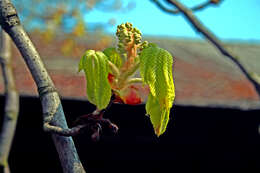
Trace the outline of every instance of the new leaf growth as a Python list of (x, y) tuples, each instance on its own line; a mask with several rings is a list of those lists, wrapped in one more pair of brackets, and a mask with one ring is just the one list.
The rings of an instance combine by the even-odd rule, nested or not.
[(152, 45), (143, 50), (140, 56), (140, 69), (141, 75), (145, 83), (149, 85), (150, 91), (146, 105), (146, 111), (150, 116), (151, 121), (153, 125), (155, 132), (158, 136), (165, 132), (168, 122), (169, 118), (170, 110), (172, 106), (175, 95), (174, 86), (172, 75), (172, 70), (173, 58), (169, 52), (156, 46)]
[(87, 84), (87, 93), (88, 99), (91, 103), (96, 105), (99, 110), (106, 108), (110, 100), (111, 94), (111, 88), (107, 79), (109, 70), (108, 65), (108, 60), (104, 53), (98, 51), (96, 52), (93, 50), (87, 50), (80, 61), (79, 66), (79, 71), (84, 70), (86, 76)]
[[(113, 102), (118, 102), (126, 104), (139, 104), (144, 101), (139, 90), (133, 85), (137, 83), (143, 83), (143, 86), (148, 85), (150, 92), (146, 104), (146, 111), (150, 118), (157, 136), (159, 136), (165, 132), (168, 123), (171, 107), (172, 107), (175, 95), (172, 71), (173, 58), (169, 52), (157, 46), (146, 41), (142, 42), (141, 32), (137, 28), (133, 28), (132, 24), (127, 22), (118, 26), (116, 34), (118, 38), (118, 43), (117, 48), (106, 48), (103, 52), (91, 50), (87, 50), (81, 59), (79, 65), (79, 71), (84, 70), (86, 76), (87, 86), (87, 97), (90, 102), (96, 105), (97, 110), (105, 109), (109, 104), (112, 93), (116, 96)], [(140, 69), (141, 78), (134, 77), (138, 69)]]

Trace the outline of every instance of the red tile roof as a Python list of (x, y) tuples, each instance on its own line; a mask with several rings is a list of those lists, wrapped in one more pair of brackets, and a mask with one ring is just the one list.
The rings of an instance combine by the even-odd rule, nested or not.
[[(175, 104), (185, 105), (223, 107), (235, 107), (243, 109), (251, 109), (260, 108), (260, 100), (252, 85), (232, 62), (223, 56), (213, 47), (205, 42), (197, 41), (173, 40), (150, 38), (149, 40), (170, 51), (174, 57), (174, 78), (176, 90), (176, 97)], [(77, 70), (80, 55), (63, 56), (60, 52), (60, 44), (62, 44), (62, 40), (57, 40), (55, 44), (43, 44), (39, 37), (33, 37), (33, 40), (42, 57), (47, 69), (57, 88), (61, 96), (76, 99), (86, 99), (85, 92), (86, 85), (83, 73), (78, 73)], [(17, 49), (13, 47), (13, 67), (17, 85), (19, 92), (23, 95), (28, 95), (37, 96), (37, 89), (30, 74)], [(260, 45), (250, 45), (249, 44), (229, 44), (228, 46), (242, 55), (251, 55), (251, 57), (247, 56), (248, 60), (244, 63), (254, 70), (258, 70), (258, 63), (260, 66), (260, 61), (255, 61), (260, 54)], [(87, 39), (85, 42), (79, 44), (83, 50), (78, 54), (83, 54), (85, 48), (92, 48)], [(0, 77), (0, 93), (3, 93), (3, 86), (2, 77)]]

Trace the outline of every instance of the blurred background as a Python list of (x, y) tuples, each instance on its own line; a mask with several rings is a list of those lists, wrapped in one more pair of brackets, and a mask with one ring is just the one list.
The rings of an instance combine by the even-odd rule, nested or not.
[[(176, 90), (176, 97), (172, 111), (168, 130), (159, 139), (155, 137), (149, 120), (145, 115), (144, 105), (135, 106), (121, 105), (113, 105), (107, 116), (117, 123), (121, 129), (117, 136), (109, 135), (102, 137), (100, 142), (94, 143), (87, 137), (81, 136), (74, 139), (83, 163), (88, 172), (98, 172), (109, 171), (120, 172), (124, 171), (119, 165), (136, 172), (160, 172), (164, 171), (177, 172), (221, 172), (225, 170), (232, 172), (260, 172), (259, 147), (260, 142), (258, 133), (260, 102), (259, 97), (253, 86), (235, 64), (217, 50), (215, 46), (205, 40), (204, 36), (197, 32), (181, 13), (175, 14), (169, 13), (159, 8), (158, 4), (151, 0), (13, 0), (18, 13), (25, 28), (40, 54), (45, 65), (61, 97), (69, 125), (75, 120), (77, 116), (91, 112), (94, 108), (87, 102), (85, 89), (86, 87), (84, 73), (78, 73), (78, 61), (87, 49), (102, 50), (108, 47), (115, 47), (117, 42), (115, 36), (116, 26), (122, 23), (129, 22), (142, 31), (143, 39), (157, 44), (171, 53), (174, 57), (173, 74)], [(27, 172), (39, 172), (34, 169), (30, 169), (27, 163), (21, 161), (26, 157), (26, 161), (39, 167), (44, 165), (36, 159), (42, 159), (51, 166), (42, 167), (42, 172), (61, 172), (57, 155), (49, 135), (42, 131), (41, 109), (36, 86), (21, 56), (16, 47), (12, 44), (13, 68), (20, 97), (20, 115), (16, 134), (10, 156), (10, 166), (16, 172), (23, 170)], [(258, 0), (225, 0), (219, 1), (210, 2), (207, 7), (194, 12), (201, 22), (219, 38), (228, 50), (239, 56), (240, 61), (245, 68), (254, 73), (260, 74), (260, 25), (259, 21), (260, 13), (260, 4)], [(189, 8), (211, 1), (204, 0), (178, 0)], [(2, 76), (0, 78), (1, 112), (3, 112), (4, 88)], [(161, 4), (165, 9), (174, 10), (173, 6), (165, 1), (161, 0)]]
[[(103, 50), (108, 47), (116, 47), (117, 41), (115, 35), (117, 25), (129, 21), (143, 33), (143, 39), (157, 44), (171, 53), (174, 57), (174, 70), (173, 74), (176, 86), (176, 104), (186, 105), (236, 107), (244, 109), (259, 107), (259, 99), (254, 89), (234, 63), (220, 53), (210, 42), (206, 41), (203, 35), (197, 32), (181, 13), (175, 14), (167, 13), (163, 10), (152, 0), (139, 1), (131, 0), (81, 0), (73, 1), (65, 0), (20, 0), (14, 2), (21, 18), (22, 22), (37, 48), (56, 86), (60, 92), (61, 96), (81, 99), (85, 99), (84, 73), (77, 73), (78, 61), (87, 49)], [(182, 0), (181, 3), (191, 8), (208, 3), (206, 7), (196, 11), (194, 13), (206, 27), (214, 33), (224, 44), (227, 49), (240, 57), (240, 61), (245, 68), (254, 73), (260, 74), (260, 70), (258, 61), (260, 52), (259, 46), (260, 34), (260, 25), (258, 21), (259, 15), (259, 2), (255, 0), (246, 1), (240, 0), (236, 1), (224, 0), (213, 3), (209, 1), (195, 1)], [(19, 80), (17, 84), (20, 94), (31, 95), (37, 95), (37, 90), (16, 48), (13, 48), (15, 59), (13, 63), (16, 76)], [(164, 8), (172, 10), (173, 6), (165, 1), (155, 1), (160, 3)], [(0, 85), (1, 92), (4, 86)]]

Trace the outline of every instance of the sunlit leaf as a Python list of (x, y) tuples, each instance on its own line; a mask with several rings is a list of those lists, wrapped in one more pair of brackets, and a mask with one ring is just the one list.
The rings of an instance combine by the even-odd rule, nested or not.
[(119, 69), (122, 65), (122, 58), (121, 58), (119, 53), (117, 52), (115, 48), (106, 48), (103, 52), (113, 64), (115, 64)]
[(109, 103), (111, 95), (111, 88), (109, 84), (108, 77), (109, 68), (108, 65), (107, 58), (101, 51), (87, 50), (81, 59), (79, 65), (79, 71), (84, 70), (86, 78), (87, 84), (87, 92), (88, 100), (92, 103), (96, 105), (99, 110), (106, 108)]
[(155, 133), (158, 137), (159, 136), (164, 133), (167, 127), (168, 122), (169, 120), (170, 108), (162, 108), (159, 103), (157, 99), (158, 98), (155, 98), (151, 93), (148, 97), (148, 99), (146, 105), (146, 113), (150, 115), (150, 119), (154, 128)]
[(140, 55), (140, 73), (145, 83), (149, 85), (150, 91), (151, 92), (150, 97), (148, 97), (146, 108), (147, 113), (150, 115), (155, 131), (158, 136), (162, 134), (165, 130), (168, 122), (170, 109), (172, 106), (175, 95), (173, 79), (172, 74), (172, 70), (173, 58), (169, 52), (156, 46), (153, 44), (143, 50)]

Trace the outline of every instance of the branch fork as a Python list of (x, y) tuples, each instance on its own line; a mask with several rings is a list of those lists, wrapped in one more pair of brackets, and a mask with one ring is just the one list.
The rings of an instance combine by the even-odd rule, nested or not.
[(114, 93), (111, 98), (110, 102), (107, 108), (102, 110), (97, 109), (91, 113), (87, 114), (88, 115), (83, 115), (76, 119), (76, 121), (72, 124), (75, 125), (71, 128), (63, 128), (56, 125), (53, 122), (55, 111), (56, 110), (55, 106), (51, 107), (54, 108), (47, 113), (44, 113), (44, 122), (43, 127), (44, 131), (60, 135), (61, 136), (75, 136), (81, 134), (86, 131), (90, 132), (92, 133), (91, 137), (94, 141), (98, 141), (100, 138), (101, 133), (103, 128), (109, 129), (112, 133), (117, 133), (118, 129), (118, 127), (108, 119), (103, 118), (103, 116), (105, 112), (111, 105), (114, 99)]

